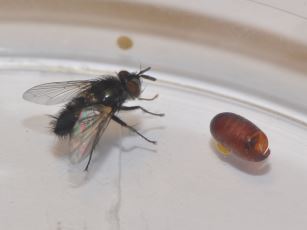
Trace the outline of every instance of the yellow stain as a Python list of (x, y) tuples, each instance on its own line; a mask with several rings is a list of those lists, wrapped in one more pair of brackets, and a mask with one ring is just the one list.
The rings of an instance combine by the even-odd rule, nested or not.
[(127, 36), (120, 36), (119, 38), (118, 36), (117, 43), (117, 44), (120, 49), (127, 50), (131, 48), (132, 48), (133, 44), (133, 43), (132, 39)]
[(225, 156), (228, 156), (230, 153), (230, 149), (226, 147), (220, 143), (217, 142), (216, 144), (216, 148), (219, 152)]

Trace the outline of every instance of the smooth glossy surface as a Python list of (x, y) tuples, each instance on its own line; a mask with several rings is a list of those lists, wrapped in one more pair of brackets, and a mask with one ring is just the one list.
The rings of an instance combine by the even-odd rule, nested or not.
[[(235, 154), (244, 159), (257, 162), (266, 159), (270, 154), (268, 139), (266, 135), (254, 124), (250, 121), (243, 117), (234, 113), (225, 112), (216, 115), (210, 122), (210, 130), (213, 137), (222, 145), (229, 149)], [(223, 154), (226, 151), (222, 150)], [(218, 148), (221, 149), (221, 147)]]

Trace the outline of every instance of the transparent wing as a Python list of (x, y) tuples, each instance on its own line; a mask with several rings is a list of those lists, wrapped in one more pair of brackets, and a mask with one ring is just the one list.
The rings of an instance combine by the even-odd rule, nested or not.
[(76, 81), (56, 82), (48, 83), (35, 86), (26, 91), (23, 95), (24, 99), (38, 104), (51, 105), (62, 103), (70, 100), (77, 95), (86, 90), (89, 89), (93, 82), (94, 81), (88, 80), (83, 81)]
[(108, 125), (110, 121), (112, 113), (112, 108), (106, 106), (101, 105), (97, 106), (91, 106), (86, 108), (82, 110), (80, 116), (73, 129), (70, 139), (70, 153), (71, 151), (70, 159), (73, 164), (79, 163), (87, 157), (94, 149), (98, 141)]

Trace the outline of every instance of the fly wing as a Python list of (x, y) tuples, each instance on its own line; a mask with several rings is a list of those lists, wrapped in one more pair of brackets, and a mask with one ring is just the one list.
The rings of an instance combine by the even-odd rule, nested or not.
[(62, 103), (70, 100), (79, 94), (90, 88), (93, 82), (94, 81), (88, 80), (83, 81), (76, 81), (56, 82), (48, 83), (35, 86), (26, 91), (23, 95), (23, 98), (28, 101), (33, 102), (38, 104), (51, 105)]
[(109, 123), (112, 115), (112, 108), (107, 106), (100, 105), (98, 106), (91, 106), (86, 108), (81, 111), (79, 118), (74, 127), (70, 139), (70, 149), (71, 155), (70, 159), (73, 164), (79, 163), (92, 153), (96, 145)]

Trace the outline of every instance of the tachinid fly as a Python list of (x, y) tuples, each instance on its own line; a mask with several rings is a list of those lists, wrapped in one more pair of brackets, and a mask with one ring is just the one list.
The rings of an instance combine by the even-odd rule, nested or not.
[(140, 98), (141, 90), (141, 79), (154, 81), (157, 79), (144, 73), (151, 69), (150, 67), (135, 73), (122, 70), (116, 76), (106, 75), (94, 80), (72, 81), (48, 83), (36, 86), (26, 91), (23, 95), (24, 99), (35, 103), (47, 105), (52, 105), (65, 102), (68, 102), (57, 116), (53, 116), (52, 126), (52, 130), (58, 137), (69, 137), (70, 144), (71, 158), (72, 162), (76, 163), (80, 162), (89, 156), (88, 162), (85, 168), (87, 171), (89, 166), (95, 146), (110, 122), (112, 120), (136, 133), (148, 142), (155, 144), (156, 142), (145, 137), (134, 128), (130, 126), (122, 120), (116, 114), (121, 110), (129, 111), (139, 109), (146, 113), (157, 116), (162, 116), (165, 114), (156, 113), (152, 113), (140, 106), (132, 106), (130, 107), (122, 105), (128, 100), (138, 99), (145, 100), (153, 100), (158, 96), (148, 99), (144, 98)]

